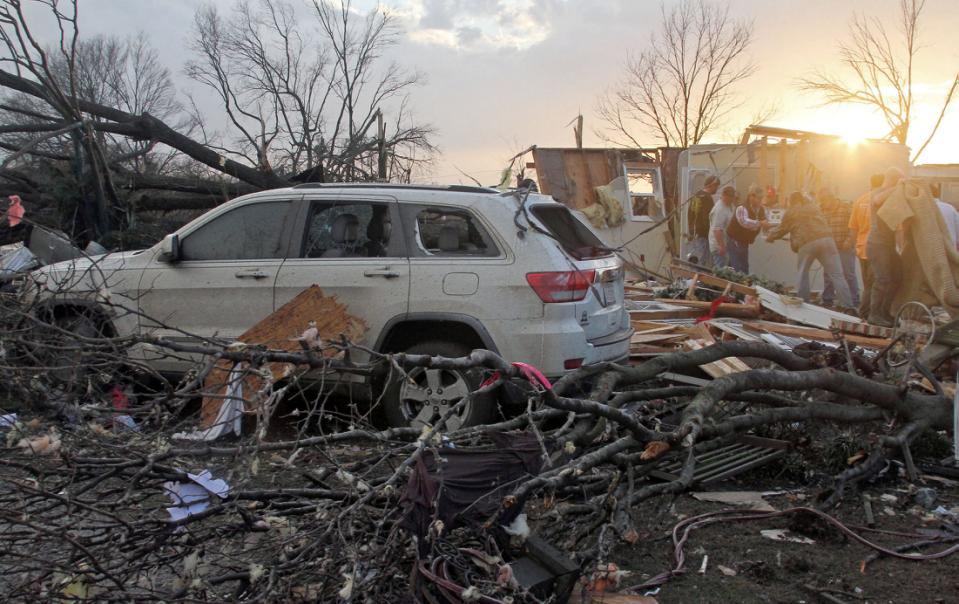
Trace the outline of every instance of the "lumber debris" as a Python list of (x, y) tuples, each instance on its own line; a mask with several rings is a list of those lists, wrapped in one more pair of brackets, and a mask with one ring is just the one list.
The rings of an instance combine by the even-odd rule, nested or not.
[[(313, 325), (317, 337), (324, 342), (345, 338), (353, 343), (361, 341), (368, 328), (365, 322), (349, 313), (347, 307), (339, 302), (335, 296), (326, 296), (318, 285), (312, 285), (242, 334), (233, 346), (258, 347), (269, 350), (290, 352), (303, 350), (301, 336)], [(213, 422), (224, 400), (233, 363), (226, 359), (217, 363), (205, 381), (202, 392), (204, 396), (201, 409), (201, 425), (207, 427)], [(258, 392), (263, 386), (265, 377), (257, 372), (246, 371), (243, 378), (244, 392)], [(273, 362), (265, 365), (275, 381), (287, 376), (293, 369), (292, 364)], [(333, 356), (338, 352), (331, 348), (324, 348), (316, 352), (324, 356)]]

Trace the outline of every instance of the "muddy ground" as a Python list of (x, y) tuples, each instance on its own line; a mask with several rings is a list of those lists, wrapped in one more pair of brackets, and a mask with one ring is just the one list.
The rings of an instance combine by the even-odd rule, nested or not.
[[(768, 520), (715, 524), (693, 532), (685, 548), (688, 572), (670, 581), (654, 595), (660, 603), (771, 602), (868, 602), (873, 603), (928, 602), (959, 603), (959, 553), (939, 560), (917, 561), (884, 558), (873, 561), (862, 570), (862, 561), (874, 551), (841, 535), (839, 531), (818, 522), (803, 523), (787, 517)], [(862, 531), (867, 519), (858, 495), (851, 493), (832, 515), (868, 539), (889, 547), (922, 539), (922, 532), (940, 529), (944, 519), (916, 504), (909, 484), (895, 478), (862, 490), (872, 499), (876, 531)], [(622, 545), (615, 547), (610, 558), (631, 575), (623, 579), (624, 585), (637, 584), (673, 566), (671, 528), (683, 518), (727, 508), (726, 504), (702, 502), (685, 493), (668, 501), (659, 501), (636, 514), (636, 525), (642, 538), (635, 546)], [(713, 486), (710, 490), (792, 491), (786, 494), (765, 497), (777, 509), (808, 505), (818, 489), (794, 484), (773, 484), (748, 478)], [(935, 505), (959, 511), (959, 483), (928, 478), (923, 481), (939, 493)], [(794, 533), (814, 540), (814, 544), (777, 542), (760, 535), (762, 529), (792, 529)], [(705, 556), (709, 557), (705, 574), (698, 572)], [(832, 601), (808, 588), (827, 591)], [(946, 547), (939, 545), (922, 551), (928, 554)], [(913, 536), (885, 534), (877, 531), (899, 532)]]

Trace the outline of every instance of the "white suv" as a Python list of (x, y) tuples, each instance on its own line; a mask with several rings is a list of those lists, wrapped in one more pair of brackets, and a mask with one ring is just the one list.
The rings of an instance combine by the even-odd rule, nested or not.
[[(382, 352), (404, 351), (461, 356), (478, 347), (495, 351), (508, 360), (528, 362), (553, 378), (585, 364), (626, 358), (632, 331), (624, 304), (623, 263), (606, 248), (580, 217), (547, 196), (506, 193), (478, 187), (371, 184), (307, 184), (242, 196), (205, 213), (149, 249), (57, 264), (39, 269), (46, 281), (58, 282), (57, 293), (45, 302), (62, 324), (74, 329), (85, 323), (112, 335), (150, 333), (177, 341), (196, 336), (229, 340), (237, 336), (314, 283), (334, 295), (370, 327), (363, 345)], [(477, 385), (478, 375), (439, 370), (420, 371), (408, 380), (387, 384), (383, 404), (387, 419), (395, 426), (429, 422)], [(190, 361), (141, 349), (132, 353), (159, 371), (182, 372)], [(471, 424), (489, 419), (493, 406), (480, 400), (450, 423)], [(108, 292), (113, 305), (101, 304)], [(118, 312), (124, 305), (137, 313)]]

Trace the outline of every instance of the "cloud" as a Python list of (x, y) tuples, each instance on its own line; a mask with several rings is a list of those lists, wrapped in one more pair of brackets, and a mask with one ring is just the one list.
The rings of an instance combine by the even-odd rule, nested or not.
[(536, 0), (409, 0), (396, 8), (395, 13), (404, 19), (410, 40), (417, 44), (439, 46), (469, 52), (479, 52), (502, 49), (525, 50), (547, 39), (551, 30), (550, 23)]

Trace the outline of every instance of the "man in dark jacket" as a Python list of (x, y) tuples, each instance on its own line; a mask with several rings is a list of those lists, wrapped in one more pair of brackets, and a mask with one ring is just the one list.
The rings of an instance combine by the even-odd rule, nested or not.
[(714, 175), (709, 175), (705, 180), (704, 186), (689, 202), (687, 212), (687, 225), (688, 229), (687, 238), (689, 242), (687, 248), (688, 256), (696, 258), (699, 265), (711, 268), (712, 263), (708, 240), (710, 229), (710, 214), (714, 205), (713, 195), (717, 192), (720, 183), (719, 178)]
[(766, 237), (767, 241), (772, 242), (789, 234), (791, 247), (799, 256), (798, 294), (806, 302), (810, 302), (809, 272), (814, 261), (819, 261), (826, 275), (832, 279), (838, 298), (845, 309), (852, 309), (851, 293), (845, 280), (837, 248), (832, 237), (832, 232), (816, 204), (806, 200), (804, 195), (799, 191), (789, 194), (788, 208), (779, 226)]

